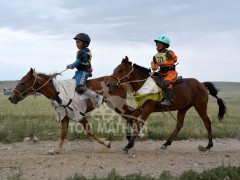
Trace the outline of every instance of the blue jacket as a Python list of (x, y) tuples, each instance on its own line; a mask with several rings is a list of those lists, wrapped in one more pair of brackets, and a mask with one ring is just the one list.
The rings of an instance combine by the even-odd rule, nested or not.
[(91, 66), (91, 55), (90, 55), (87, 53), (91, 51), (86, 47), (81, 48), (83, 49), (78, 50), (75, 62), (69, 65), (71, 66), (78, 69), (79, 70), (88, 71), (88, 70)]

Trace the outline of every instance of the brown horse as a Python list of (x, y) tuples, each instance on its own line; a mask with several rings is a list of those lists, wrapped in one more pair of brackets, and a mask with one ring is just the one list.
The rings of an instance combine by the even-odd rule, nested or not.
[[(131, 115), (140, 116), (140, 124), (138, 121), (138, 132), (148, 117), (152, 112), (173, 111), (178, 110), (177, 117), (177, 122), (176, 127), (174, 131), (168, 140), (160, 147), (163, 149), (167, 149), (167, 146), (171, 144), (182, 127), (183, 125), (185, 115), (188, 110), (193, 106), (203, 121), (208, 133), (208, 144), (205, 149), (210, 149), (213, 145), (211, 127), (211, 123), (209, 119), (207, 114), (208, 90), (211, 96), (216, 97), (219, 108), (218, 119), (222, 120), (226, 111), (226, 107), (224, 101), (217, 96), (218, 91), (215, 87), (211, 82), (207, 82), (201, 83), (197, 80), (192, 78), (184, 78), (181, 83), (175, 83), (173, 86), (174, 93), (173, 100), (169, 108), (165, 109), (161, 107), (159, 102), (151, 100), (147, 100), (143, 105), (141, 111), (137, 110)], [(121, 84), (130, 84), (133, 90), (136, 91), (140, 89), (146, 80), (150, 75), (150, 69), (145, 68), (135, 64), (130, 63), (127, 56), (122, 61), (122, 63), (115, 68), (112, 75), (108, 79), (106, 83), (110, 90), (116, 90), (117, 88), (121, 88)], [(131, 148), (133, 147), (135, 139), (137, 134), (133, 136), (128, 138), (129, 141), (127, 145), (123, 150), (127, 152)]]
[[(38, 92), (44, 95), (49, 99), (52, 100), (54, 99), (59, 100), (59, 98), (56, 91), (55, 91), (51, 80), (59, 74), (48, 75), (41, 73), (37, 73), (31, 68), (29, 72), (20, 80), (9, 99), (12, 103), (16, 104), (32, 93)], [(113, 90), (110, 94), (107, 92), (109, 88), (105, 88), (104, 79), (108, 77), (106, 76), (101, 77), (94, 79), (88, 80), (86, 84), (88, 88), (90, 88), (98, 93), (99, 93), (104, 95), (106, 104), (124, 118), (126, 118), (125, 115), (132, 113), (133, 109), (127, 105), (126, 100), (127, 92), (125, 87), (122, 87), (118, 90)], [(99, 138), (93, 131), (87, 119), (84, 117), (80, 122), (83, 126), (87, 133), (91, 136), (98, 142), (109, 148), (110, 148), (110, 143), (102, 138)], [(66, 115), (61, 122), (62, 123), (61, 138), (59, 143), (54, 152), (54, 154), (60, 154), (63, 144), (63, 143), (68, 131), (69, 119)], [(87, 101), (87, 108), (86, 113), (91, 111), (94, 109), (92, 101), (89, 98)]]

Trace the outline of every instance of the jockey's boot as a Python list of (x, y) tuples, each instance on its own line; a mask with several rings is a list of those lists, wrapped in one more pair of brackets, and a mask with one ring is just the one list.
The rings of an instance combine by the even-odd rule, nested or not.
[(103, 102), (103, 96), (99, 95), (93, 91), (87, 88), (87, 90), (83, 93), (86, 94), (92, 101), (93, 99), (93, 104), (94, 108), (96, 108), (100, 107), (100, 106)]
[(82, 95), (87, 89), (87, 87), (83, 85), (78, 85), (75, 87), (75, 91), (80, 95)]
[(160, 104), (163, 106), (167, 106), (166, 107), (170, 106), (171, 102), (172, 95), (173, 91), (172, 89), (167, 89), (165, 88), (163, 89), (165, 97), (164, 102), (163, 100)]

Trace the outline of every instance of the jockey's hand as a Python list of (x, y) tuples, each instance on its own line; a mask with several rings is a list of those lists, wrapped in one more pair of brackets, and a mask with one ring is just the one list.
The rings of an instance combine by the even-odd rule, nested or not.
[(70, 65), (67, 65), (66, 69), (73, 69), (75, 68)]
[(158, 69), (154, 67), (153, 68), (152, 66), (152, 70), (155, 71)]
[(165, 63), (161, 62), (158, 62), (157, 65), (161, 66), (165, 66)]

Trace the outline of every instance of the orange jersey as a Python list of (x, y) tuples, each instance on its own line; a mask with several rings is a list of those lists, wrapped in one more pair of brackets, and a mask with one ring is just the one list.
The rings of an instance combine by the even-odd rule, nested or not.
[[(151, 63), (151, 67), (154, 69), (156, 69), (158, 66), (169, 67), (173, 66), (177, 61), (177, 57), (173, 51), (171, 50), (169, 50), (165, 49), (164, 51), (160, 53), (159, 51), (153, 58), (153, 61)], [(160, 65), (160, 63), (162, 63), (165, 65)]]

